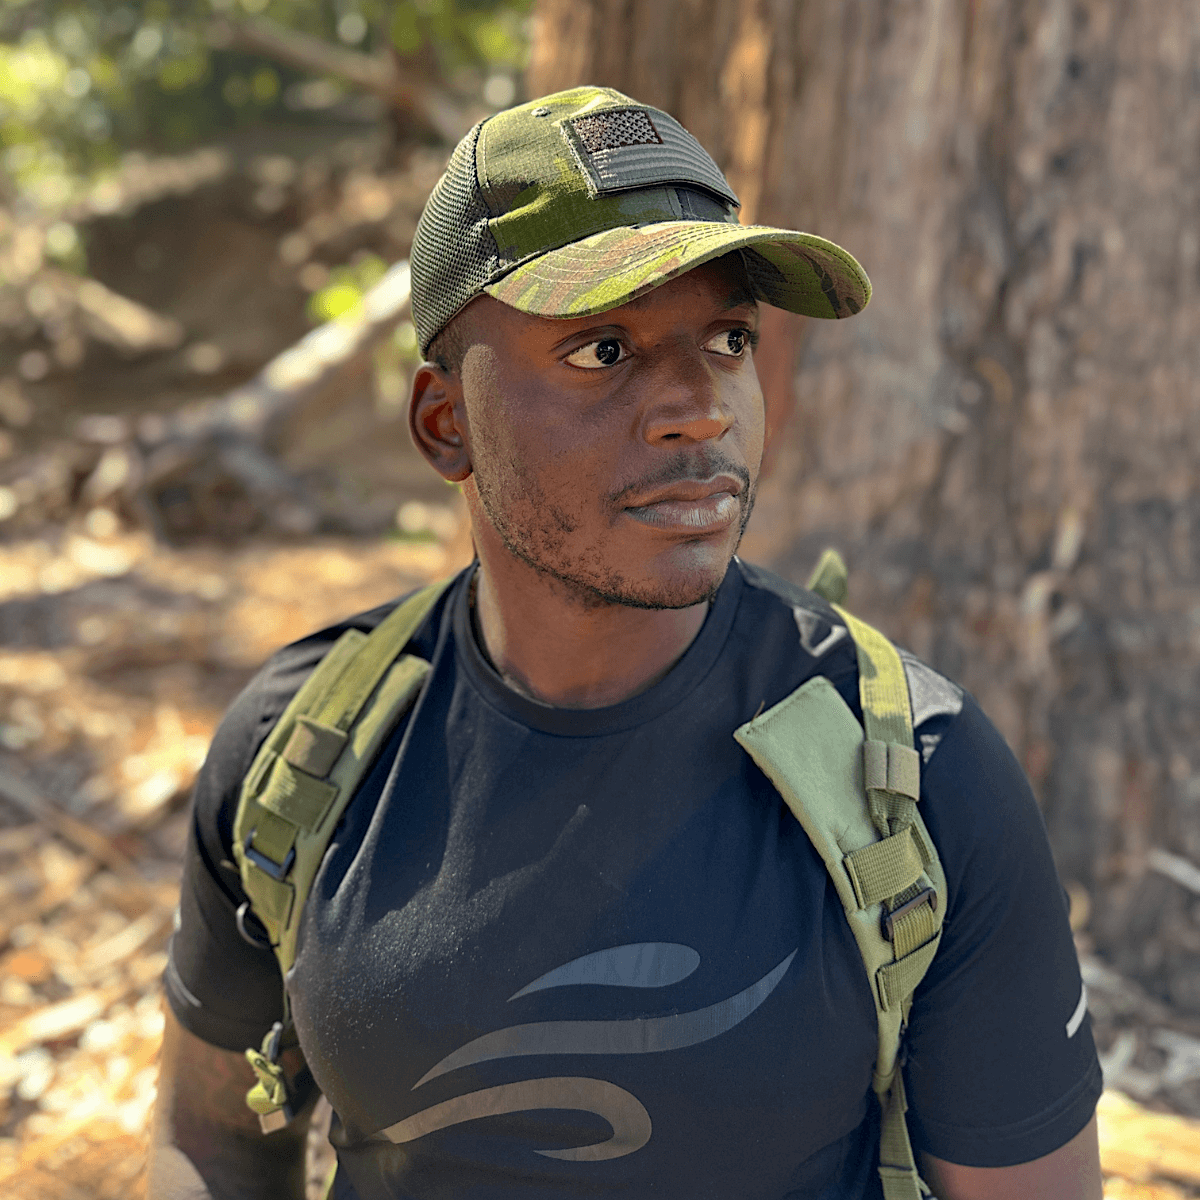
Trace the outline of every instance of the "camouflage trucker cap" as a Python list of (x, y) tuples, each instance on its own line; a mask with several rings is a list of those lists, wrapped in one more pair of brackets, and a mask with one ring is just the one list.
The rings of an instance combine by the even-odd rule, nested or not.
[(672, 116), (608, 88), (581, 87), (544, 97), (499, 113), (477, 124), (458, 144), (419, 221), (411, 250), (412, 310), (422, 354), (454, 315), (482, 292), (531, 315), (560, 318), (584, 316), (612, 309), (710, 260), (740, 250), (758, 299), (774, 306), (815, 317), (838, 318), (857, 314), (870, 299), (871, 285), (861, 266), (842, 248), (813, 234), (738, 223), (736, 195), (708, 153)]

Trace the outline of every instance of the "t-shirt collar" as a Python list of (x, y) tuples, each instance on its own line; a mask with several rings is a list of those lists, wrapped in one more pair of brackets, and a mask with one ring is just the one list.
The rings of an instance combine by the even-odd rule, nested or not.
[(685, 652), (663, 678), (648, 689), (620, 703), (599, 708), (580, 709), (558, 707), (524, 696), (509, 687), (480, 650), (470, 615), (469, 600), (476, 564), (463, 575), (453, 599), (452, 622), (458, 660), (475, 689), (493, 706), (512, 719), (535, 730), (560, 736), (599, 736), (630, 729), (657, 718), (681, 702), (706, 677), (716, 663), (732, 627), (744, 585), (734, 559), (714, 598), (702, 628)]

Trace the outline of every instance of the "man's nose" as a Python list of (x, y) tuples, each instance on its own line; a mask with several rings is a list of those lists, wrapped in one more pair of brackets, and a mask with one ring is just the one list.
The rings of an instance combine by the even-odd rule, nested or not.
[(701, 442), (720, 438), (734, 424), (731, 406), (722, 399), (720, 383), (712, 366), (705, 361), (703, 349), (677, 347), (660, 361), (644, 380), (650, 397), (644, 411), (642, 437), (652, 445), (675, 440)]

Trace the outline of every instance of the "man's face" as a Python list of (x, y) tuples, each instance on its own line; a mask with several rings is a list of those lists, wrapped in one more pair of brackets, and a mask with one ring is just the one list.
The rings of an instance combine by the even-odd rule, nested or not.
[(750, 351), (759, 316), (740, 258), (731, 256), (692, 271), (621, 307), (591, 317), (563, 320), (532, 317), (484, 296), (460, 318), (470, 321), (468, 350), (461, 371), (472, 475), (465, 485), (478, 540), (499, 542), (504, 551), (563, 584), (587, 606), (609, 604), (676, 609), (703, 602), (719, 586), (751, 511), (763, 446), (763, 402)]

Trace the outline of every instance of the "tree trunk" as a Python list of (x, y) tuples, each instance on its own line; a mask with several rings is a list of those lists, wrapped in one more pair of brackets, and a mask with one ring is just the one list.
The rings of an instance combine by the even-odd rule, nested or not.
[(530, 94), (585, 82), (606, 83), (671, 111), (715, 154), (752, 219), (815, 231), (845, 245), (866, 267), (876, 290), (868, 311), (847, 323), (807, 322), (795, 377), (797, 407), (774, 446), (776, 469), (763, 486), (744, 552), (802, 582), (824, 544), (839, 545), (851, 564), (851, 606), (972, 690), (1023, 761), (1042, 803), (1063, 876), (1093, 893), (1091, 935), (1119, 967), (1183, 1010), (1200, 1014), (1200, 878), (1182, 860), (1200, 863), (1200, 392), (1200, 237), (1194, 220), (1200, 198), (1200, 5), (1193, 0), (918, 0), (902, 5), (883, 0), (540, 0)]

